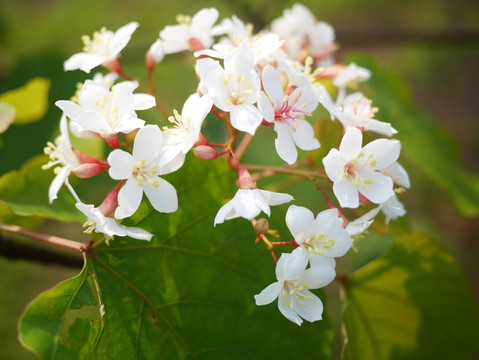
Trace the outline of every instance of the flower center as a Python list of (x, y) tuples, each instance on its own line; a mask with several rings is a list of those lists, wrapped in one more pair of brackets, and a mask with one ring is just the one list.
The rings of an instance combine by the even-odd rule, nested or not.
[(142, 159), (144, 160), (139, 161), (134, 165), (132, 173), (133, 177), (137, 180), (137, 185), (141, 187), (151, 185), (156, 188), (159, 186), (159, 182), (154, 178), (157, 173), (157, 164), (153, 163), (149, 165), (146, 164), (146, 159)]
[(113, 35), (112, 31), (107, 31), (104, 26), (100, 31), (94, 32), (92, 39), (87, 35), (82, 36), (82, 40), (84, 44), (83, 51), (88, 53), (97, 54), (105, 57), (109, 56), (110, 50), (110, 45)]
[(163, 127), (163, 131), (168, 134), (173, 135), (173, 140), (171, 144), (176, 144), (184, 142), (190, 135), (195, 132), (195, 128), (193, 124), (190, 120), (190, 118), (185, 118), (177, 112), (176, 108), (173, 112), (174, 112), (174, 116), (168, 117), (169, 122), (173, 124), (174, 128)]
[(368, 178), (364, 179), (360, 174), (360, 170), (367, 166), (372, 167), (376, 166), (377, 162), (374, 158), (374, 154), (370, 154), (367, 158), (364, 157), (364, 153), (360, 152), (357, 157), (346, 164), (343, 175), (344, 178), (349, 177), (352, 181), (354, 186), (357, 188), (365, 189), (367, 184), (368, 185), (374, 184), (374, 180), (372, 178)]
[[(292, 282), (288, 281), (284, 281), (282, 295), (284, 297), (288, 297), (292, 298), (298, 302), (301, 307), (306, 307), (304, 300), (309, 300), (309, 301), (313, 300), (313, 296), (307, 295), (305, 291), (308, 290), (307, 284), (296, 281)], [(292, 301), (286, 299), (286, 305), (292, 309), (294, 309), (294, 305)]]
[(371, 107), (372, 101), (366, 98), (356, 98), (358, 99), (350, 100), (351, 107), (351, 111), (353, 115), (363, 118), (367, 118), (372, 119), (378, 111), (378, 107)]
[(335, 240), (332, 238), (327, 237), (325, 233), (320, 233), (316, 235), (308, 237), (303, 243), (302, 245), (309, 251), (315, 254), (322, 255), (323, 255), (323, 250), (326, 249), (331, 249), (335, 244)]
[(112, 130), (116, 128), (119, 118), (118, 111), (118, 107), (112, 105), (114, 94), (114, 87), (109, 94), (102, 97), (102, 99), (95, 101), (95, 105), (99, 111), (101, 116), (105, 120)]
[(285, 96), (285, 100), (283, 104), (279, 110), (275, 110), (275, 121), (279, 121), (285, 123), (292, 129), (290, 130), (294, 132), (298, 126), (297, 119), (304, 120), (306, 116), (311, 116), (311, 113), (307, 112), (303, 110), (307, 105), (304, 103), (300, 105), (297, 105), (299, 99), (301, 95), (300, 90), (297, 95), (292, 99), (287, 95)]
[[(51, 142), (47, 142), (47, 146), (44, 149), (44, 153), (49, 156), (50, 161), (46, 164), (42, 165), (42, 169), (44, 170), (49, 169), (57, 165), (62, 165), (63, 163), (63, 158), (60, 147), (61, 137), (59, 137), (55, 140), (55, 144)], [(54, 173), (57, 174), (61, 171), (61, 166), (59, 166), (54, 168)]]
[(225, 101), (227, 105), (240, 105), (244, 103), (249, 95), (253, 93), (253, 82), (247, 83), (247, 78), (243, 75), (239, 75), (235, 77), (232, 73), (228, 73), (223, 79), (223, 84), (229, 94), (229, 98)]

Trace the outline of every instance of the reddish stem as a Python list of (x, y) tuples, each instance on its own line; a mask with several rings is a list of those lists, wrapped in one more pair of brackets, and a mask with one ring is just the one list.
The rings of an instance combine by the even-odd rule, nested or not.
[(18, 226), (12, 225), (4, 225), (0, 224), (0, 230), (6, 231), (12, 233), (19, 234), (37, 240), (54, 245), (82, 253), (84, 253), (88, 250), (88, 245), (78, 242), (50, 235), (28, 231), (23, 229)]

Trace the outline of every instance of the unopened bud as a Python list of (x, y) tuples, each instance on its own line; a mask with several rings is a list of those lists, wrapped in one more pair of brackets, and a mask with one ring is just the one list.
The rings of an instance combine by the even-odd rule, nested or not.
[(163, 48), (163, 44), (162, 40), (158, 39), (150, 48), (147, 52), (145, 56), (145, 63), (148, 71), (151, 72), (155, 69), (156, 65), (162, 61), (165, 55), (165, 53)]
[(239, 182), (239, 188), (242, 189), (256, 189), (257, 187), (255, 180), (252, 177), (248, 171), (244, 168), (240, 166), (238, 170)]
[(205, 145), (201, 145), (194, 147), (193, 150), (194, 153), (197, 158), (204, 161), (217, 159), (216, 158), (220, 155), (217, 151), (210, 147)]
[[(205, 47), (202, 42), (198, 39), (194, 37), (193, 37), (189, 39), (188, 42), (193, 52), (197, 52), (205, 49)], [(205, 56), (200, 56), (200, 58), (203, 58)]]
[(322, 71), (321, 71), (314, 76), (317, 78), (332, 78), (336, 77), (345, 67), (342, 65), (336, 64), (322, 69)]
[(122, 73), (122, 67), (118, 58), (117, 56), (115, 59), (105, 64), (102, 65), (110, 71), (115, 73), (120, 74)]
[(118, 136), (117, 134), (113, 134), (106, 138), (105, 139), (105, 140), (108, 144), (110, 146), (113, 148), (117, 149), (119, 146), (119, 141)]
[(255, 222), (254, 227), (257, 234), (264, 234), (268, 232), (269, 228), (269, 223), (265, 218), (261, 218)]
[(104, 216), (109, 217), (114, 217), (114, 215), (115, 211), (118, 206), (118, 193), (120, 189), (121, 185), (121, 183), (110, 192), (99, 207), (98, 208), (102, 213)]
[(73, 169), (70, 172), (80, 178), (89, 178), (99, 174), (103, 172), (107, 167), (106, 168), (103, 164), (97, 163), (84, 163), (77, 166)]

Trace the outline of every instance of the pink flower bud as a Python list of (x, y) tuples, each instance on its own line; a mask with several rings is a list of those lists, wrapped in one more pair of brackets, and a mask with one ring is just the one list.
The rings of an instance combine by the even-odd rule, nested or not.
[(240, 189), (256, 189), (257, 187), (255, 180), (252, 177), (248, 171), (244, 168), (240, 166), (238, 170), (239, 181), (239, 185)]
[(119, 141), (118, 136), (117, 134), (113, 134), (106, 138), (105, 139), (105, 140), (108, 144), (110, 146), (113, 148), (117, 149), (119, 146)]
[[(198, 39), (193, 37), (188, 40), (190, 46), (194, 53), (195, 52), (200, 51), (205, 49), (205, 47), (201, 41)], [(204, 56), (200, 56), (200, 58), (204, 58)]]
[(99, 174), (103, 172), (106, 168), (104, 164), (98, 163), (84, 163), (77, 166), (73, 169), (70, 172), (80, 178), (89, 178)]
[(334, 64), (336, 65), (329, 66), (325, 68), (314, 77), (318, 78), (333, 78), (335, 77), (345, 68), (344, 65)]
[(122, 67), (118, 58), (118, 55), (115, 59), (105, 64), (103, 64), (105, 68), (106, 68), (110, 71), (115, 73), (120, 74), (122, 73)]
[(195, 155), (198, 159), (206, 161), (207, 160), (212, 160), (216, 159), (219, 155), (217, 151), (210, 147), (205, 145), (200, 145), (193, 148), (193, 151)]
[(123, 181), (122, 181), (114, 188), (107, 196), (102, 203), (98, 208), (105, 216), (110, 217), (114, 217), (114, 215), (115, 211), (118, 206), (118, 193), (123, 183)]

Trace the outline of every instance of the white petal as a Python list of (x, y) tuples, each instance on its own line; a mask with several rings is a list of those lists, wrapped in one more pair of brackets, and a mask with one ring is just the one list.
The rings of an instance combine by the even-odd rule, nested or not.
[(260, 294), (254, 296), (256, 305), (260, 306), (268, 304), (275, 300), (278, 296), (282, 288), (282, 284), (279, 282), (275, 282), (266, 287)]
[(269, 205), (275, 206), (290, 202), (291, 201), (295, 199), (290, 195), (288, 194), (274, 192), (263, 190), (258, 189), (257, 191), (260, 192)]
[(241, 106), (236, 106), (230, 113), (230, 121), (233, 127), (241, 131), (247, 132), (253, 135), (260, 124), (263, 118), (259, 111), (255, 106), (249, 105), (243, 105)]
[(376, 162), (372, 168), (376, 170), (377, 169), (382, 169), (394, 163), (398, 159), (400, 151), (401, 146), (399, 141), (397, 140), (378, 139), (369, 143), (364, 147), (362, 151), (366, 159), (371, 155), (373, 155), (372, 159)]
[(150, 241), (153, 236), (152, 234), (143, 229), (136, 227), (128, 227), (121, 225), (127, 236), (128, 236), (136, 239)]
[(392, 179), (378, 172), (365, 169), (359, 170), (359, 174), (364, 180), (371, 179), (373, 183), (363, 186), (365, 187), (360, 186), (358, 189), (360, 193), (373, 203), (379, 204), (387, 200), (394, 195)]
[(130, 40), (132, 35), (138, 27), (140, 25), (136, 22), (131, 22), (119, 28), (112, 37), (111, 46), (113, 50), (112, 56), (114, 57), (127, 45)]
[(352, 182), (349, 178), (343, 178), (333, 184), (333, 191), (340, 204), (341, 207), (356, 208), (359, 206), (359, 197), (357, 188), (355, 188)]
[(270, 213), (270, 209), (266, 201), (256, 189), (251, 190), (239, 189), (234, 198), (234, 207), (240, 216), (250, 220), (257, 216), (261, 211), (265, 212), (269, 217)]
[(342, 179), (343, 179), (343, 175), (345, 170), (345, 166), (348, 160), (345, 159), (338, 150), (333, 148), (331, 149), (326, 157), (324, 157), (322, 161), (327, 175), (334, 183)]
[(355, 159), (361, 150), (362, 144), (362, 133), (359, 129), (352, 127), (348, 127), (341, 141), (340, 145), (339, 150), (341, 154), (345, 158), (350, 160)]
[(275, 113), (272, 105), (263, 91), (260, 94), (257, 104), (260, 112), (265, 120), (271, 123), (274, 121), (275, 117)]
[(149, 109), (155, 106), (156, 105), (156, 101), (154, 97), (150, 95), (146, 94), (135, 94), (133, 95), (134, 99), (134, 110), (144, 110)]
[(297, 150), (291, 134), (289, 128), (289, 126), (280, 122), (275, 122), (274, 129), (277, 133), (277, 137), (275, 140), (275, 147), (277, 152), (281, 159), (285, 161), (290, 165), (295, 163), (297, 158)]
[(79, 53), (72, 56), (64, 62), (64, 70), (66, 71), (80, 69), (88, 74), (94, 67), (101, 65), (105, 59), (103, 56), (87, 53)]
[(133, 156), (136, 161), (141, 161), (145, 158), (149, 164), (150, 163), (159, 160), (158, 158), (160, 154), (161, 147), (163, 142), (162, 133), (157, 125), (147, 125), (140, 129), (135, 138), (133, 149)]
[(214, 226), (216, 226), (216, 224), (220, 224), (224, 222), (224, 220), (228, 220), (228, 218), (233, 218), (235, 213), (236, 213), (233, 207), (233, 203), (232, 200), (231, 200), (220, 208), (220, 209), (215, 217), (214, 222)]
[(312, 254), (310, 257), (310, 262), (311, 266), (306, 270), (298, 280), (302, 283), (306, 284), (310, 289), (314, 289), (321, 288), (327, 285), (333, 281), (336, 275), (335, 270), (335, 262), (333, 258), (317, 255)]
[(82, 112), (82, 108), (77, 104), (71, 101), (67, 101), (61, 100), (63, 101), (59, 101), (55, 102), (55, 105), (61, 109), (67, 117), (68, 117), (73, 120), (77, 120), (79, 119)]
[(49, 188), (49, 193), (48, 191), (49, 198), (49, 202), (52, 203), (57, 197), (58, 192), (70, 174), (71, 169), (68, 165), (67, 167), (63, 167), (60, 172), (56, 175), (51, 184)]
[(316, 149), (320, 147), (320, 143), (314, 136), (314, 130), (312, 126), (308, 122), (304, 120), (296, 120), (298, 126), (294, 129), (296, 130), (291, 132), (292, 138), (295, 143), (300, 149), (307, 151)]
[(300, 244), (309, 236), (312, 235), (312, 231), (315, 227), (313, 214), (308, 208), (291, 205), (288, 209), (286, 216), (286, 222), (287, 226), (294, 238), (297, 243)]
[(408, 174), (402, 165), (400, 165), (397, 161), (389, 166), (380, 171), (383, 173), (388, 176), (392, 178), (395, 183), (405, 188), (409, 188), (410, 186), (410, 180)]
[(301, 325), (303, 321), (302, 320), (298, 315), (295, 310), (291, 309), (286, 303), (286, 301), (291, 301), (290, 295), (284, 296), (281, 292), (278, 299), (278, 307), (281, 313), (289, 320), (296, 323), (296, 324)]
[(159, 187), (148, 186), (144, 188), (144, 192), (150, 201), (152, 205), (157, 211), (162, 212), (168, 213), (175, 212), (178, 208), (178, 202), (176, 190), (169, 182), (159, 177), (154, 178), (159, 182)]
[(107, 160), (110, 166), (109, 171), (110, 176), (114, 179), (117, 180), (127, 179), (132, 176), (133, 168), (135, 164), (135, 159), (128, 153), (120, 149), (116, 149), (111, 152), (108, 157)]
[(135, 179), (129, 179), (125, 184), (120, 190), (118, 194), (118, 206), (116, 210), (114, 215), (116, 219), (120, 219), (128, 217), (135, 213), (139, 206), (142, 198), (143, 193), (143, 189), (137, 184)]
[(304, 292), (306, 296), (311, 297), (305, 299), (300, 302), (293, 297), (292, 300), (294, 308), (299, 316), (310, 322), (313, 322), (322, 319), (323, 305), (320, 299), (315, 295), (306, 289)]
[(280, 108), (284, 102), (284, 94), (279, 72), (273, 67), (268, 65), (263, 69), (262, 78), (263, 87), (267, 95), (273, 104), (273, 106), (276, 110)]
[(309, 256), (308, 255), (308, 251), (302, 247), (298, 247), (292, 251), (291, 255), (287, 258), (284, 267), (284, 279), (290, 281), (298, 279), (302, 275), (305, 270), (308, 263)]

